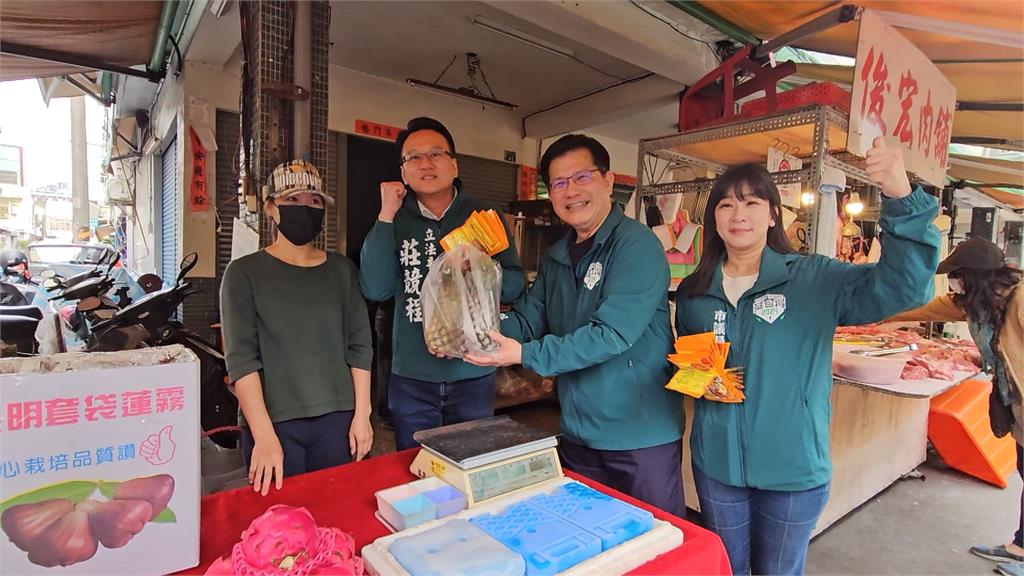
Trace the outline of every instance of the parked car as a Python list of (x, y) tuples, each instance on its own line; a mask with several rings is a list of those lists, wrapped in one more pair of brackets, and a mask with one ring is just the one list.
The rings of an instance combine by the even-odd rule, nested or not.
[(79, 272), (91, 269), (110, 256), (113, 250), (109, 245), (97, 243), (80, 243), (41, 241), (30, 244), (26, 251), (29, 261), (29, 270), (33, 275), (37, 275), (45, 269), (54, 267), (54, 265), (70, 265), (78, 267), (67, 268), (68, 271), (75, 270)]
[[(45, 241), (31, 243), (26, 250), (29, 262), (29, 270), (32, 276), (40, 276), (44, 270), (52, 270), (60, 277), (71, 278), (97, 269), (101, 263), (113, 261), (115, 253), (110, 245), (98, 243), (80, 243)], [(123, 286), (128, 288), (127, 294), (133, 301), (145, 296), (145, 292), (135, 279), (129, 274), (122, 264), (118, 263), (109, 274), (115, 281), (112, 292)], [(45, 302), (54, 295), (47, 290), (41, 288), (37, 293), (37, 302), (45, 306)]]

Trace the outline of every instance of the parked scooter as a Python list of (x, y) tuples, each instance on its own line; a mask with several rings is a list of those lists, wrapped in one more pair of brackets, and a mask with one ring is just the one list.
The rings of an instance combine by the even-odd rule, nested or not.
[(204, 340), (175, 319), (179, 307), (189, 295), (196, 293), (184, 279), (197, 263), (197, 253), (190, 253), (182, 260), (179, 273), (173, 286), (150, 293), (128, 306), (114, 312), (111, 318), (93, 323), (87, 345), (89, 351), (125, 350), (143, 347), (181, 344), (196, 354), (200, 362), (200, 407), (202, 429), (208, 433), (225, 427), (230, 430), (212, 433), (209, 438), (222, 447), (233, 448), (237, 445), (239, 434), (237, 427), (238, 401), (226, 384), (226, 367), (223, 354), (213, 345)]
[(26, 255), (19, 250), (4, 250), (0, 255), (0, 302), (0, 306), (21, 306), (30, 304), (37, 286), (31, 281), (31, 275), (28, 271), (28, 260)]
[(118, 309), (130, 305), (131, 301), (127, 294), (128, 287), (123, 286), (114, 294), (119, 300), (114, 300), (110, 293), (116, 282), (111, 273), (120, 260), (120, 255), (113, 251), (108, 259), (99, 263), (95, 268), (65, 279), (49, 270), (40, 273), (44, 278), (41, 285), (45, 292), (43, 296), (47, 302), (63, 302), (67, 304), (59, 308), (59, 315), (66, 326), (82, 343), (88, 339), (92, 324), (104, 320), (110, 319)]
[(36, 352), (35, 332), (39, 322), (43, 317), (42, 311), (31, 304), (37, 290), (27, 270), (28, 266), (27, 256), (19, 250), (6, 250), (0, 253), (0, 338), (6, 343), (13, 346), (18, 354), (32, 354)]

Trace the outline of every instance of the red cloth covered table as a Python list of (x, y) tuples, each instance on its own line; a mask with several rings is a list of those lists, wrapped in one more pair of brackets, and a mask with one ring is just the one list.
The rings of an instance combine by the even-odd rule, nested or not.
[[(200, 565), (181, 574), (202, 574), (217, 557), (228, 553), (249, 523), (272, 505), (279, 504), (306, 507), (321, 526), (333, 526), (354, 534), (357, 550), (390, 532), (374, 516), (377, 507), (374, 492), (416, 479), (409, 469), (417, 450), (409, 450), (285, 479), (282, 491), (271, 490), (264, 498), (247, 487), (205, 496), (201, 503)], [(670, 522), (684, 532), (684, 543), (673, 551), (663, 555), (635, 570), (632, 574), (731, 574), (728, 558), (720, 539), (713, 533), (587, 479), (568, 473), (570, 477), (637, 506), (651, 511), (656, 518)]]

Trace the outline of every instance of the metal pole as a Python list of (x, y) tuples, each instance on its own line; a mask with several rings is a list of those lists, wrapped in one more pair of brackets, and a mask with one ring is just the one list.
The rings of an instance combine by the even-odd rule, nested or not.
[(755, 49), (753, 55), (755, 59), (766, 57), (772, 52), (804, 38), (843, 23), (853, 20), (857, 13), (857, 6), (847, 4), (839, 7), (759, 46)]
[(90, 88), (79, 82), (69, 75), (66, 75), (62, 77), (64, 80), (78, 88), (83, 92), (105, 106), (109, 106), (113, 103), (95, 94)]
[(821, 210), (821, 199), (820, 184), (825, 165), (824, 159), (828, 151), (828, 116), (826, 107), (819, 107), (814, 126), (812, 166), (809, 184), (812, 192), (815, 196), (815, 201), (811, 207), (808, 219), (807, 239), (809, 252), (813, 254), (825, 254), (834, 257), (834, 248), (819, 246), (818, 238), (819, 228), (819, 220), (823, 217), (835, 219), (835, 214), (823, 214)]
[[(311, 88), (312, 68), (311, 42), (312, 38), (312, 7), (310, 2), (300, 0), (293, 4), (295, 10), (294, 29), (294, 84), (308, 92)], [(302, 158), (309, 159), (311, 155), (310, 139), (311, 127), (311, 103), (309, 98), (293, 102), (293, 158)]]
[(72, 228), (73, 240), (78, 240), (78, 234), (83, 228), (88, 229), (89, 225), (89, 191), (88, 162), (86, 130), (85, 96), (71, 98), (70, 107), (71, 112), (72, 170), (72, 199), (73, 209)]
[(91, 58), (59, 51), (13, 43), (5, 40), (0, 46), (0, 53), (7, 54), (44, 61), (78, 66), (90, 70), (102, 70), (130, 76), (142, 78), (155, 83), (162, 79), (163, 74), (130, 68), (125, 66), (95, 60)]
[(642, 190), (645, 185), (644, 178), (645, 174), (644, 167), (644, 163), (646, 154), (644, 142), (641, 139), (638, 149), (638, 161), (637, 174), (636, 178), (637, 182), (636, 188), (634, 193), (635, 201), (634, 199), (637, 222), (646, 223), (646, 219), (644, 216)]

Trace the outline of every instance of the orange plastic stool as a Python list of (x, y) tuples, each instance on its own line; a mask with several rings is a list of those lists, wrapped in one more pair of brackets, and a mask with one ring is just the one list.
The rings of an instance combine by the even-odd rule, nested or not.
[(928, 429), (928, 438), (946, 463), (951, 467), (1004, 489), (1007, 485), (1007, 478), (1016, 470), (1016, 446), (1011, 434), (997, 439), (991, 431), (988, 409), (988, 398), (992, 388), (991, 381), (969, 380), (931, 399)]

